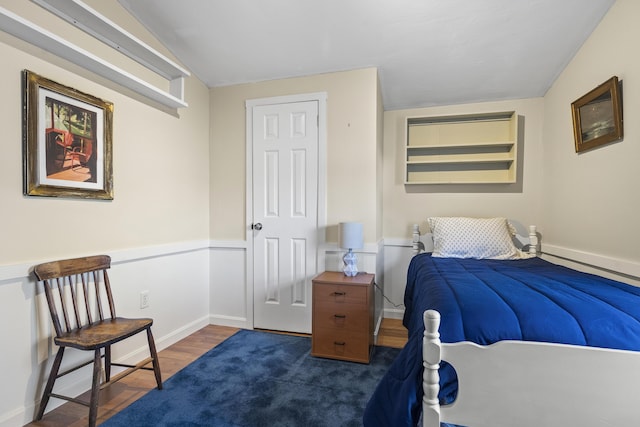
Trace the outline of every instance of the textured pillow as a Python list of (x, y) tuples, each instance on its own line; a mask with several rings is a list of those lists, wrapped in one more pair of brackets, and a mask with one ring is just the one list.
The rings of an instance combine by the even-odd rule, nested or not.
[(503, 260), (524, 258), (528, 256), (516, 248), (512, 239), (510, 224), (505, 218), (479, 218), (457, 217), (434, 217), (427, 219), (433, 236), (434, 246), (433, 257), (489, 259), (496, 259)]

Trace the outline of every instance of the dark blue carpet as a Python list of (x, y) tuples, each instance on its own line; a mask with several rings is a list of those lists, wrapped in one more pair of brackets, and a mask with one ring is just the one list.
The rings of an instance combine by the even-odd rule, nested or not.
[(310, 352), (311, 338), (241, 330), (164, 382), (164, 390), (153, 390), (104, 423), (104, 427), (173, 426), (268, 427), (281, 426), (361, 426), (364, 408), (376, 385), (400, 350), (376, 346), (370, 365), (311, 357)]

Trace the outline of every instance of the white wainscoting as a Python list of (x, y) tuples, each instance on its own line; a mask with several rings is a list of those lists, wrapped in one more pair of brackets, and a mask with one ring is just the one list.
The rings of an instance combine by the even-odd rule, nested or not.
[(243, 241), (211, 241), (210, 248), (210, 315), (210, 323), (218, 325), (249, 329), (253, 329), (253, 320), (252, 313), (247, 313), (247, 287), (249, 282), (247, 277), (247, 243)]
[(578, 270), (598, 275), (631, 284), (635, 286), (640, 286), (640, 263), (628, 260), (618, 259), (602, 255), (550, 244), (542, 244), (542, 258), (546, 259), (552, 262)]
[[(211, 276), (211, 324), (253, 329), (252, 313), (247, 313), (248, 303), (247, 299), (251, 294), (247, 288), (252, 283), (246, 276), (246, 241), (212, 241), (210, 254)], [(364, 248), (356, 251), (359, 271), (374, 273), (376, 277), (376, 333), (383, 317), (402, 318), (405, 309), (402, 305), (408, 265), (412, 256), (411, 239), (385, 239), (373, 244), (365, 244)], [(327, 243), (318, 249), (318, 271), (340, 271), (343, 266), (342, 257), (345, 251), (337, 247), (337, 243)], [(382, 292), (391, 302), (383, 297)]]
[[(213, 241), (203, 240), (140, 248), (135, 248), (111, 252), (112, 262), (111, 276), (119, 315), (133, 317), (154, 317), (154, 333), (158, 349), (163, 349), (208, 324), (217, 324), (251, 329), (253, 319), (247, 308), (246, 241)], [(31, 274), (33, 265), (50, 260), (34, 260), (24, 263), (0, 266), (0, 322), (13, 327), (0, 329), (0, 341), (11, 344), (12, 351), (3, 352), (0, 360), (4, 387), (0, 391), (0, 427), (11, 427), (31, 421), (53, 358), (54, 348), (49, 318), (44, 297)], [(376, 273), (376, 283), (389, 301), (377, 294), (377, 325), (382, 317), (401, 318), (404, 312), (402, 305), (408, 266), (412, 256), (411, 240), (388, 238), (374, 244), (368, 244), (358, 252), (360, 271)], [(551, 245), (542, 245), (543, 257), (567, 266), (640, 286), (640, 264)], [(341, 269), (343, 251), (334, 243), (319, 248), (318, 271)], [(137, 338), (113, 350), (115, 359), (134, 362), (144, 357), (146, 350), (144, 337)], [(60, 381), (61, 393), (79, 394), (89, 388), (89, 372), (81, 371)], [(139, 292), (149, 290), (150, 308), (139, 309)], [(72, 360), (86, 357), (80, 353), (69, 352)], [(49, 410), (61, 403), (53, 398)], [(84, 254), (64, 254), (69, 258)]]
[[(252, 281), (246, 277), (247, 245), (246, 241), (212, 241), (210, 245), (210, 322), (214, 324), (249, 329), (253, 329), (253, 318), (247, 307), (251, 307), (251, 291)], [(382, 289), (384, 285), (384, 249), (382, 241), (375, 244), (366, 244), (364, 248), (356, 251), (359, 270), (376, 274), (376, 283)], [(337, 247), (337, 243), (328, 243), (321, 246), (318, 251), (318, 272), (325, 271), (340, 271), (343, 265), (342, 258), (344, 251)], [(383, 315), (381, 294), (377, 291), (376, 300), (376, 334)]]
[[(111, 252), (112, 266), (110, 273), (118, 315), (126, 317), (150, 317), (154, 319), (153, 331), (158, 349), (163, 349), (209, 324), (209, 240), (202, 240)], [(0, 331), (0, 340), (8, 345), (0, 357), (0, 368), (4, 386), (0, 391), (0, 427), (12, 427), (26, 424), (32, 420), (56, 350), (52, 340), (52, 328), (46, 302), (41, 286), (37, 286), (31, 271), (33, 266), (51, 259), (35, 259), (24, 263), (0, 266), (0, 322), (5, 326)], [(137, 336), (114, 347), (113, 354), (114, 360), (130, 362), (139, 361), (148, 355), (145, 336)], [(79, 395), (90, 387), (90, 365), (59, 380), (55, 389), (62, 394)], [(65, 353), (64, 367), (72, 360), (87, 360), (86, 353), (71, 349)], [(150, 305), (145, 309), (139, 309), (140, 291), (149, 291)], [(53, 398), (46, 409), (50, 410), (64, 402)], [(69, 253), (60, 255), (65, 258), (85, 255)]]
[(407, 272), (409, 264), (413, 255), (412, 244), (411, 239), (400, 239), (388, 238), (384, 240), (384, 268), (385, 284), (384, 317), (389, 318), (402, 319), (404, 312), (404, 293), (406, 285)]
[[(640, 263), (627, 260), (621, 260), (606, 256), (548, 244), (543, 244), (541, 257), (555, 263), (579, 270), (631, 284), (640, 287)], [(404, 311), (403, 301), (406, 282), (407, 269), (413, 254), (411, 244), (411, 240), (399, 238), (385, 238), (384, 243), (384, 287), (385, 295), (390, 301), (384, 300), (384, 317), (391, 318), (402, 318)]]

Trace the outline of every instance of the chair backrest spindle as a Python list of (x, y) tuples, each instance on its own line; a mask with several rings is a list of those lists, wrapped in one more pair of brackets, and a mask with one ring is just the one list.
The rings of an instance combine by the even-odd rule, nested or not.
[(81, 328), (81, 319), (79, 315), (76, 293), (76, 289), (78, 282), (76, 277), (75, 283), (72, 275), (68, 277), (69, 283), (69, 287), (71, 295), (71, 299), (74, 311), (76, 328)]
[(109, 304), (111, 317), (114, 318), (116, 317), (115, 306), (112, 295), (111, 288), (108, 275), (106, 270), (103, 270), (103, 277), (105, 285), (105, 288)]
[(88, 285), (86, 279), (86, 274), (80, 274), (84, 299), (84, 303), (87, 317), (86, 316), (88, 324), (89, 323), (93, 323), (93, 319), (92, 312), (90, 307), (88, 289)]
[(99, 318), (101, 321), (105, 319), (104, 318), (102, 307), (102, 302), (100, 290), (100, 286), (99, 275), (97, 271), (93, 271), (94, 286), (96, 297), (96, 303), (98, 311)]
[(67, 304), (64, 291), (65, 287), (65, 277), (56, 279), (59, 299), (62, 312), (66, 329), (66, 332), (70, 331), (71, 329), (70, 321), (67, 309)]
[(57, 336), (62, 335), (62, 329), (59, 316), (55, 305), (55, 301), (52, 295), (52, 289), (55, 285), (55, 281), (44, 280), (44, 287), (47, 301), (50, 313), (54, 324), (54, 328)]

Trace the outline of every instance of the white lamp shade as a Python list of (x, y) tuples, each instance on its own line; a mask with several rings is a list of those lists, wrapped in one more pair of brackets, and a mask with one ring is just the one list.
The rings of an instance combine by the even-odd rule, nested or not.
[(340, 247), (346, 249), (359, 249), (363, 247), (363, 224), (356, 222), (341, 222), (339, 225), (339, 239)]

